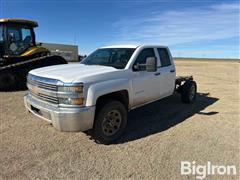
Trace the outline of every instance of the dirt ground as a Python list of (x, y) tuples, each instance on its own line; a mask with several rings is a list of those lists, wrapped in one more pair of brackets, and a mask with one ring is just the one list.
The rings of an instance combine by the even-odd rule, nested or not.
[[(133, 179), (195, 179), (194, 175), (184, 176), (180, 174), (180, 161), (194, 161), (200, 165), (206, 165), (208, 161), (216, 165), (235, 165), (239, 172), (240, 144), (239, 73), (239, 62), (208, 61), (200, 61), (178, 60), (176, 63), (178, 75), (193, 75), (198, 85), (198, 94), (196, 102), (190, 105), (182, 104), (178, 94), (133, 111), (129, 115), (129, 120), (126, 132), (116, 143), (108, 146), (96, 144), (89, 136), (82, 132), (76, 133), (59, 132), (46, 122), (26, 112), (23, 103), (23, 96), (28, 92), (24, 91), (16, 92), (0, 92), (0, 179), (124, 179), (128, 178)], [(208, 176), (207, 179), (239, 179), (239, 174), (235, 176)]]

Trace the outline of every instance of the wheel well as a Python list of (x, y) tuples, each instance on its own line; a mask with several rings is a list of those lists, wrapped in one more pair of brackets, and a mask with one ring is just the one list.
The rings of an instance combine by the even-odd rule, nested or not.
[(129, 102), (129, 98), (128, 91), (126, 90), (122, 90), (120, 91), (119, 91), (103, 95), (99, 97), (98, 98), (96, 104), (97, 109), (98, 109), (105, 103), (110, 100), (116, 100), (122, 103), (126, 108), (127, 110), (128, 108)]

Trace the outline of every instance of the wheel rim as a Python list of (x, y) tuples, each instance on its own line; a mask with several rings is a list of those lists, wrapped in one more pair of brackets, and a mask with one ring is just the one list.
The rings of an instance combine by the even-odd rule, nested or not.
[(196, 89), (194, 85), (192, 85), (190, 90), (189, 97), (191, 101), (195, 96), (196, 90)]
[(110, 111), (105, 115), (102, 123), (102, 127), (103, 133), (107, 136), (111, 136), (115, 134), (120, 128), (121, 123), (122, 119), (121, 113), (117, 110), (112, 110)]

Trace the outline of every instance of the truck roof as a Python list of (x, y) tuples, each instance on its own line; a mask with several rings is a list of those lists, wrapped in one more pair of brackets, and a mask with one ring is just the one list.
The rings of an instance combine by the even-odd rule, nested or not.
[(100, 48), (100, 49), (103, 48), (136, 48), (140, 45), (112, 45), (110, 46), (105, 46)]
[(0, 18), (0, 24), (3, 23), (8, 23), (23, 24), (28, 25), (33, 27), (37, 27), (38, 25), (38, 23), (34, 21), (24, 19), (12, 18)]
[(142, 47), (147, 47), (145, 48), (150, 47), (162, 47), (166, 48), (168, 46), (158, 45), (142, 45), (138, 44), (140, 45), (114, 45), (101, 47), (100, 49), (101, 49), (105, 48), (103, 49), (108, 48), (134, 48), (135, 49), (141, 46)]

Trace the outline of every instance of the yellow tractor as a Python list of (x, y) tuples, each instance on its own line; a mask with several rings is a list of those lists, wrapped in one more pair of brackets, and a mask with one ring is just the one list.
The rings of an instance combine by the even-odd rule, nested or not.
[(33, 21), (21, 19), (14, 19), (6, 18), (4, 19), (0, 19), (0, 90), (9, 90), (24, 86), (25, 86), (27, 73), (31, 70), (37, 68), (53, 65), (62, 64), (66, 64), (67, 62), (65, 59), (59, 56), (55, 56), (51, 55), (49, 50), (36, 43), (34, 28), (38, 27), (38, 23)]

